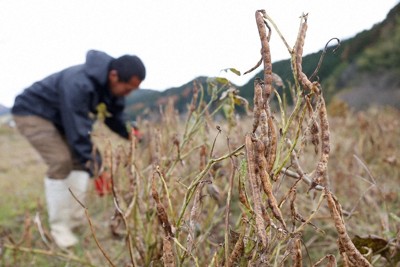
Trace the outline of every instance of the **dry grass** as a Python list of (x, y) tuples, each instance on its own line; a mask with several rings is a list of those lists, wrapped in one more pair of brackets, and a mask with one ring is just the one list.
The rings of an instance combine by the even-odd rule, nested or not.
[[(357, 113), (347, 111), (345, 117), (330, 118), (332, 149), (328, 166), (331, 188), (342, 205), (344, 222), (350, 237), (374, 235), (386, 240), (394, 240), (400, 226), (399, 215), (400, 196), (398, 190), (399, 177), (400, 113), (397, 109), (373, 109)], [(0, 175), (1, 201), (1, 227), (3, 236), (7, 233), (15, 240), (21, 239), (24, 229), (25, 213), (33, 220), (38, 211), (45, 229), (47, 227), (44, 209), (43, 181), (44, 165), (33, 149), (14, 129), (1, 129), (1, 171)], [(224, 210), (228, 189), (228, 180), (231, 169), (228, 158), (215, 170), (210, 170), (204, 185), (207, 190), (210, 185), (218, 187), (218, 191), (204, 190), (190, 206), (181, 228), (184, 233), (192, 232), (192, 251), (201, 265), (223, 259), (217, 252), (222, 250), (224, 242)], [(147, 254), (148, 262), (162, 264), (163, 231), (159, 227), (154, 203), (150, 194), (152, 175), (150, 144), (146, 143), (137, 145), (134, 162), (140, 173), (137, 177), (135, 193), (135, 209), (129, 219), (132, 227), (132, 238), (138, 247), (133, 249), (137, 258), (139, 253)], [(88, 212), (93, 221), (95, 233), (102, 246), (117, 266), (130, 261), (128, 250), (124, 241), (125, 231), (121, 224), (113, 231), (121, 234), (121, 238), (111, 231), (109, 225), (115, 209), (111, 196), (99, 198), (91, 188), (89, 193)], [(314, 262), (326, 255), (333, 255), (341, 262), (336, 243), (337, 235), (326, 204), (323, 204), (307, 226), (302, 227), (301, 236), (302, 244), (301, 248), (305, 263)], [(32, 223), (30, 240), (25, 240), (20, 247), (29, 250), (16, 252), (3, 247), (2, 265), (13, 266), (15, 262), (28, 266), (57, 266), (63, 262), (72, 261), (73, 266), (87, 266), (73, 260), (69, 254), (57, 257), (43, 252), (48, 250), (39, 233), (37, 226)], [(168, 204), (166, 193), (158, 176), (154, 176), (163, 197), (167, 213), (175, 219), (184, 200), (184, 193), (200, 168), (200, 147), (193, 155), (193, 159), (186, 158), (176, 163), (181, 168), (172, 174), (167, 186), (172, 209)], [(248, 210), (239, 200), (239, 179), (248, 181), (243, 167), (237, 166), (238, 170), (231, 195), (231, 212), (229, 236), (231, 259), (237, 258), (248, 252), (243, 246), (257, 240), (248, 236), (252, 224), (250, 218), (241, 218), (241, 210)], [(306, 218), (317, 209), (319, 196), (313, 197), (314, 193), (307, 194), (308, 185), (300, 182), (288, 203), (280, 204), (285, 218), (290, 218), (291, 205), (295, 205), (296, 212)], [(105, 265), (105, 260), (95, 243), (88, 225), (81, 233), (82, 245), (74, 250), (76, 257), (96, 266)], [(179, 126), (170, 128), (170, 136), (163, 135), (161, 159), (166, 162), (176, 157), (177, 151), (171, 152), (171, 137), (183, 130), (185, 123), (178, 121)], [(271, 188), (280, 203), (296, 180), (285, 176)], [(269, 259), (271, 264), (282, 261), (285, 243), (269, 230), (268, 243), (280, 241), (280, 246), (274, 248), (274, 258)], [(307, 147), (304, 153), (310, 156), (300, 158), (300, 163), (304, 170), (311, 170), (315, 164), (314, 148)], [(223, 137), (217, 139), (213, 154), (218, 157), (228, 151)], [(238, 129), (237, 134), (230, 135), (231, 143), (242, 144), (244, 129)], [(150, 136), (154, 129), (170, 126), (150, 123), (145, 135)], [(252, 118), (243, 118), (240, 126), (251, 130)], [(375, 266), (386, 266), (386, 259), (377, 253)], [(213, 140), (219, 130), (210, 128), (206, 140)], [(112, 144), (120, 143), (128, 150), (129, 145), (111, 135)], [(117, 183), (128, 191), (123, 176)], [(285, 219), (291, 229), (293, 223), (299, 229), (299, 223)], [(187, 248), (186, 238), (182, 238), (181, 245)], [(52, 246), (53, 254), (62, 252)], [(12, 245), (5, 237), (3, 245)], [(195, 149), (197, 145), (193, 140), (190, 147)], [(197, 141), (200, 146), (204, 137)], [(192, 209), (199, 204), (197, 212)], [(37, 249), (36, 253), (31, 252), (31, 248)], [(144, 262), (137, 260), (138, 266)], [(248, 196), (251, 191), (246, 187)], [(189, 258), (183, 265), (189, 264)]]
[[(80, 232), (80, 245), (69, 251), (58, 250), (50, 241), (44, 208), (43, 179), (45, 167), (28, 143), (12, 129), (2, 128), (0, 132), (1, 159), (0, 164), (1, 211), (0, 218), (0, 265), (5, 266), (57, 266), (69, 264), (75, 266), (319, 266), (394, 266), (400, 259), (399, 181), (400, 114), (399, 110), (380, 108), (356, 113), (344, 108), (337, 117), (328, 117), (332, 107), (326, 108), (320, 85), (309, 80), (301, 70), (301, 59), (307, 25), (306, 16), (302, 17), (298, 37), (292, 57), (294, 75), (297, 82), (292, 88), (295, 104), (289, 108), (281, 101), (278, 110), (272, 109), (269, 104), (272, 97), (282, 100), (280, 95), (272, 86), (273, 76), (268, 45), (271, 29), (268, 24), (275, 25), (264, 11), (256, 11), (256, 20), (262, 46), (262, 62), (264, 66), (264, 80), (255, 80), (254, 113), (239, 119), (233, 116), (224, 121), (217, 121), (213, 118), (221, 108), (232, 108), (238, 99), (228, 81), (211, 80), (208, 90), (213, 96), (208, 104), (203, 101), (205, 89), (195, 83), (193, 87), (195, 94), (185, 119), (178, 116), (171, 103), (164, 108), (159, 121), (138, 121), (146, 139), (141, 143), (123, 141), (109, 132), (100, 121), (96, 126), (94, 138), (102, 151), (106, 167), (112, 172), (113, 194), (102, 198), (98, 197), (90, 187), (87, 206), (88, 223)], [(216, 101), (223, 91), (232, 93), (223, 101)], [(233, 110), (225, 114), (235, 115)]]

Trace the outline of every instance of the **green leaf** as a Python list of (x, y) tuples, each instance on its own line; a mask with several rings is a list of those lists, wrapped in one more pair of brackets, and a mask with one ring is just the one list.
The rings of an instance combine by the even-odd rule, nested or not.
[(237, 75), (237, 76), (241, 76), (241, 72), (235, 68), (228, 68), (221, 70), (227, 72), (229, 71)]
[(242, 73), (238, 70), (234, 68), (230, 68), (229, 70), (233, 73), (237, 75), (238, 76), (242, 75), (240, 74)]
[(221, 84), (225, 85), (229, 83), (229, 80), (225, 78), (221, 77), (216, 77), (215, 80), (216, 82)]

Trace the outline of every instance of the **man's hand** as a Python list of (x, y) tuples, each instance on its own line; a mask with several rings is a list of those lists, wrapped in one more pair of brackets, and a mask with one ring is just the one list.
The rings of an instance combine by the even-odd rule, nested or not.
[(102, 196), (113, 193), (112, 192), (112, 182), (111, 175), (107, 172), (102, 172), (98, 177), (94, 179), (95, 187), (95, 189), (99, 196), (103, 197)]

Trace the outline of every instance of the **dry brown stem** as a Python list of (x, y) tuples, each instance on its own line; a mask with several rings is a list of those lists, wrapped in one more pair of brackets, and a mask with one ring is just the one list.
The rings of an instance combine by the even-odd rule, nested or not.
[[(282, 170), (282, 174), (283, 173), (289, 177), (296, 179), (300, 179), (306, 183), (307, 184), (311, 186), (312, 184), (312, 178), (307, 175), (301, 176), (297, 173), (293, 171), (289, 170), (289, 168), (283, 168)], [(321, 191), (325, 188), (319, 185), (316, 185), (314, 188), (316, 190)]]
[(297, 218), (299, 214), (298, 214), (295, 202), (297, 194), (297, 190), (296, 189), (297, 181), (294, 186), (290, 189), (289, 193), (290, 203), (290, 207), (292, 219), (293, 228), (294, 230), (295, 226), (296, 218)]
[(89, 215), (88, 210), (84, 204), (79, 200), (71, 190), (70, 188), (69, 190), (70, 192), (73, 197), (79, 204), (83, 209), (84, 207), (86, 217), (89, 224), (90, 229), (92, 234), (93, 239), (94, 239), (97, 246), (110, 265), (111, 266), (115, 266), (113, 262), (111, 260), (109, 256), (100, 244), (96, 236), (92, 221)]
[(32, 233), (31, 232), (32, 220), (28, 212), (26, 212), (24, 216), (24, 228), (23, 233), (20, 239), (16, 242), (15, 243), (13, 239), (10, 239), (12, 242), (16, 247), (20, 246), (24, 243), (27, 243), (28, 247), (31, 247), (31, 238)]
[[(298, 160), (298, 157), (296, 152), (294, 148), (291, 152), (291, 162), (292, 166), (301, 179), (303, 178), (305, 174)], [(286, 141), (288, 145), (289, 149), (293, 146), (292, 142), (288, 139)]]
[[(228, 194), (226, 203), (225, 214), (225, 237), (224, 235), (225, 243), (225, 259), (229, 264), (229, 256), (228, 258), (229, 252), (229, 243), (230, 245), (229, 238), (229, 231), (230, 227), (229, 220), (230, 222), (231, 204), (231, 200), (234, 183), (234, 179), (236, 172), (236, 168), (237, 168), (235, 159), (231, 156), (230, 158), (231, 168), (231, 173), (229, 177), (229, 183)], [(229, 153), (231, 153), (230, 142), (229, 138), (227, 138), (227, 144), (229, 151)]]
[[(34, 219), (34, 223), (35, 223), (37, 227), (42, 240), (44, 243), (48, 248), (50, 247), (49, 242), (47, 237), (49, 236), (48, 234), (43, 227), (39, 214), (39, 212), (37, 212)], [(1, 236), (0, 238), (1, 240)], [(0, 254), (1, 256), (1, 252)]]
[[(123, 198), (119, 193), (118, 189), (117, 189), (114, 176), (117, 169), (121, 161), (120, 155), (123, 154), (125, 155), (122, 159), (127, 159), (125, 153), (121, 146), (117, 152), (116, 161), (113, 165), (113, 160), (111, 148), (111, 142), (108, 148), (110, 156), (108, 158), (108, 163), (110, 167), (110, 173), (111, 185), (115, 209), (115, 213), (110, 224), (112, 234), (119, 236), (119, 234), (116, 229), (123, 222), (126, 234), (125, 239), (130, 257), (132, 266), (136, 266), (134, 257), (133, 252), (133, 248), (131, 236), (126, 216), (126, 211), (130, 212), (128, 207)], [(127, 161), (123, 164), (127, 165)], [(134, 203), (132, 200), (131, 205)]]
[(256, 65), (247, 71), (246, 71), (242, 74), (245, 75), (249, 73), (250, 73), (256, 69), (262, 64), (263, 60), (262, 57), (256, 64)]
[(313, 73), (310, 77), (310, 80), (313, 80), (314, 76), (315, 78), (321, 66), (325, 55), (326, 55), (329, 43), (334, 40), (338, 41), (337, 42), (337, 46), (333, 49), (333, 53), (335, 53), (338, 48), (339, 48), (341, 44), (340, 39), (336, 38), (331, 38), (326, 44), (324, 49), (321, 55), (318, 63), (316, 68)]

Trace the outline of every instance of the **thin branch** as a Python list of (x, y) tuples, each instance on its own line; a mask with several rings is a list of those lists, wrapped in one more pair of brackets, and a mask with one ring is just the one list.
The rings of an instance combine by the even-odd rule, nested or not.
[[(302, 179), (306, 184), (310, 185), (312, 184), (312, 180), (309, 176), (305, 174), (302, 176), (301, 176), (297, 173), (293, 171), (289, 170), (289, 168), (284, 168), (280, 171), (285, 174), (289, 177), (296, 179)], [(313, 189), (320, 191), (321, 191), (325, 188), (322, 186), (318, 185)]]
[(310, 77), (309, 80), (311, 81), (317, 74), (321, 66), (326, 53), (327, 53), (328, 46), (329, 44), (332, 40), (336, 40), (338, 42), (337, 46), (333, 49), (333, 53), (335, 53), (340, 46), (341, 44), (340, 39), (335, 37), (336, 38), (331, 38), (326, 44), (324, 49), (321, 55), (318, 63), (316, 68), (313, 73)]
[(160, 178), (162, 182), (166, 195), (168, 202), (169, 207), (171, 214), (172, 217), (175, 217), (175, 213), (173, 207), (170, 196), (170, 192), (169, 191), (168, 186), (163, 175), (160, 170), (160, 167), (158, 166), (156, 166), (156, 172)]
[(211, 158), (215, 147), (216, 141), (218, 137), (221, 132), (221, 130), (220, 126), (217, 125), (216, 130), (217, 128), (218, 132), (214, 139), (210, 152), (209, 157)]
[(74, 199), (85, 209), (85, 214), (89, 224), (92, 235), (98, 248), (99, 248), (103, 255), (106, 259), (109, 264), (114, 267), (115, 266), (105, 251), (100, 244), (96, 236), (93, 226), (92, 222), (88, 213), (88, 209), (85, 206), (75, 195), (72, 191), (70, 187), (69, 190)]
[(37, 212), (34, 219), (34, 223), (37, 225), (39, 232), (40, 235), (43, 241), (48, 248), (50, 248), (50, 246), (49, 242), (46, 237), (45, 234), (43, 227), (41, 223), (40, 216), (39, 217), (39, 212)]
[(189, 186), (186, 193), (184, 203), (181, 209), (178, 221), (176, 227), (179, 228), (182, 222), (183, 217), (185, 213), (187, 207), (194, 194), (196, 188), (199, 183), (199, 182), (207, 173), (210, 169), (215, 163), (219, 162), (239, 153), (239, 151), (243, 149), (245, 145), (243, 144), (237, 148), (232, 152), (218, 158), (212, 159), (209, 160), (205, 168), (194, 178), (192, 182)]
[(354, 154), (353, 156), (357, 161), (364, 169), (367, 173), (371, 180), (372, 181), (368, 181), (371, 183), (375, 185), (377, 184), (376, 181), (373, 176), (371, 172), (367, 166), (358, 156)]
[[(229, 263), (229, 255), (230, 257), (229, 248), (229, 222), (230, 206), (232, 193), (233, 185), (233, 181), (236, 173), (236, 169), (237, 167), (235, 161), (232, 156), (230, 156), (231, 168), (231, 174), (229, 178), (229, 185), (227, 198), (226, 202), (225, 219), (225, 238), (224, 236), (225, 242), (225, 261)], [(227, 144), (229, 152), (230, 153), (231, 153), (230, 142), (229, 137), (227, 137)]]

